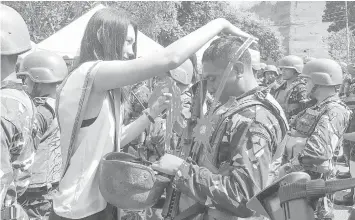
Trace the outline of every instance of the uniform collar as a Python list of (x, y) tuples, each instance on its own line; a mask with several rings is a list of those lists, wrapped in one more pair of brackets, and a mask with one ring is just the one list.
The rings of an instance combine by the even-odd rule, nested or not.
[(314, 108), (320, 108), (331, 102), (336, 102), (340, 101), (340, 99), (338, 95), (339, 94), (335, 94), (333, 95), (332, 95), (328, 97), (321, 102), (315, 105)]

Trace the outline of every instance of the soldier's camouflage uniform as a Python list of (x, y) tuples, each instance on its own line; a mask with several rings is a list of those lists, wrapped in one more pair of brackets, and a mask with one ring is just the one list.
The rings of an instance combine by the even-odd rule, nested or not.
[(287, 82), (285, 81), (280, 85), (276, 88), (273, 89), (272, 94), (279, 103), (283, 109), (289, 121), (293, 116), (294, 116), (304, 109), (305, 103), (308, 101), (306, 87), (306, 82), (303, 78), (299, 77), (297, 77), (287, 88)]
[[(213, 122), (213, 126), (215, 130), (210, 138), (211, 149), (206, 147), (200, 148), (196, 162), (197, 164), (185, 161), (177, 172), (174, 178), (174, 183), (178, 190), (182, 192), (179, 204), (180, 213), (193, 206), (196, 216), (191, 216), (185, 219), (198, 219), (203, 215), (205, 219), (237, 219), (237, 217), (248, 217), (253, 214), (246, 206), (247, 201), (267, 185), (269, 166), (277, 147), (282, 140), (288, 128), (287, 122), (283, 112), (281, 108), (273, 97), (267, 93), (265, 88), (259, 87), (237, 98), (233, 97), (225, 104), (217, 108), (214, 114)], [(193, 149), (196, 149), (197, 143), (195, 143)]]
[[(297, 115), (291, 124), (290, 128), (297, 132), (299, 137), (306, 137), (304, 148), (300, 151), (299, 156), (295, 155), (293, 160), (297, 160), (300, 165), (291, 166), (289, 172), (298, 171), (305, 171), (310, 175), (312, 179), (317, 179), (322, 178), (326, 180), (330, 179), (334, 177), (334, 166), (332, 159), (335, 150), (342, 141), (343, 135), (348, 126), (351, 115), (351, 111), (340, 99), (337, 94), (333, 96), (329, 97), (320, 103), (304, 110)], [(332, 196), (329, 196), (320, 202), (316, 212), (319, 219), (332, 216)]]
[(48, 219), (52, 208), (52, 195), (56, 192), (61, 175), (61, 168), (62, 162), (60, 144), (60, 131), (54, 109), (55, 107), (55, 98), (38, 97), (33, 99), (37, 109), (36, 122), (38, 129), (38, 135), (40, 138), (40, 142), (37, 148), (35, 159), (32, 169), (33, 170), (30, 184), (27, 190), (18, 200), (21, 205), (26, 211), (30, 219)]
[(342, 96), (348, 96), (351, 84), (353, 83), (352, 80), (353, 82), (352, 75), (345, 69), (347, 68), (342, 68), (343, 72), (343, 82), (340, 88), (339, 95)]
[[(355, 119), (354, 115), (355, 107), (355, 81), (350, 74), (346, 74), (344, 80), (341, 90), (342, 99), (343, 99), (346, 105), (350, 108), (353, 113), (353, 116), (350, 122), (350, 124), (346, 132), (347, 133), (355, 132)], [(355, 161), (355, 142), (344, 140), (343, 143), (344, 155), (346, 158), (347, 162), (349, 162), (349, 160)]]
[(1, 83), (1, 163), (0, 172), (1, 188), (0, 186), (2, 219), (6, 219), (5, 215), (10, 210), (4, 206), (8, 206), (16, 205), (19, 210), (19, 215), (16, 219), (27, 219), (27, 216), (22, 208), (17, 203), (17, 198), (25, 192), (30, 183), (31, 173), (31, 167), (34, 161), (36, 138), (36, 128), (34, 124), (35, 108), (29, 97), (22, 89), (22, 85), (9, 81)]

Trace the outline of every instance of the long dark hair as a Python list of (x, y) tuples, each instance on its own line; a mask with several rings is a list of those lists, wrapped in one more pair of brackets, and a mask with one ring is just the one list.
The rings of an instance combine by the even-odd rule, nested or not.
[(97, 60), (103, 60), (107, 61), (112, 60), (123, 60), (123, 48), (127, 35), (127, 30), (129, 25), (133, 25), (135, 32), (135, 36), (136, 40), (133, 48), (135, 56), (137, 51), (137, 25), (133, 22), (129, 18), (125, 13), (113, 8), (104, 8), (96, 12), (91, 18), (88, 23), (82, 39), (80, 50), (80, 54), (79, 59), (77, 64), (78, 66), (85, 62)]

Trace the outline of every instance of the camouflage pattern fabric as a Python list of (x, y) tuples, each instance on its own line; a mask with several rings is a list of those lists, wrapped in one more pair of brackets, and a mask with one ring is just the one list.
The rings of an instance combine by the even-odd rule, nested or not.
[[(253, 213), (244, 206), (248, 200), (266, 186), (268, 178), (269, 164), (271, 164), (273, 155), (278, 145), (282, 140), (286, 132), (281, 130), (281, 126), (277, 116), (280, 112), (269, 109), (256, 98), (255, 93), (261, 89), (257, 88), (237, 98), (232, 98), (225, 104), (216, 109), (213, 121), (214, 131), (210, 141), (212, 149), (201, 148), (196, 164), (184, 162), (177, 172), (174, 181), (177, 187), (183, 194), (179, 204), (180, 211), (184, 211), (192, 205), (197, 202), (215, 210), (218, 214), (210, 217), (213, 219), (237, 219), (237, 217), (250, 217)], [(241, 109), (241, 103), (255, 99), (259, 104)], [(211, 215), (204, 212), (192, 219), (198, 219), (203, 215)]]
[[(287, 87), (287, 82), (285, 81), (278, 87), (274, 89), (273, 89), (272, 93), (276, 99), (280, 104), (284, 110), (286, 115), (289, 119), (304, 109), (304, 105), (301, 103), (305, 103), (308, 99), (308, 97), (306, 89), (306, 83), (304, 79), (299, 77), (298, 77), (289, 85), (291, 86)], [(282, 92), (286, 93), (284, 99), (280, 96), (281, 91)]]
[(38, 135), (40, 138), (40, 142), (38, 146), (33, 167), (33, 171), (30, 184), (27, 191), (19, 198), (19, 202), (26, 211), (30, 219), (47, 219), (51, 211), (52, 203), (52, 196), (56, 189), (61, 176), (61, 170), (62, 162), (60, 144), (60, 133), (58, 124), (54, 112), (54, 104), (55, 100), (51, 98), (38, 97), (33, 99), (37, 109), (36, 120), (37, 127), (39, 128)]
[[(36, 128), (34, 124), (34, 113), (35, 109), (32, 102), (25, 92), (21, 89), (21, 85), (9, 82), (2, 82), (1, 89), (1, 168), (0, 173), (1, 185), (0, 190), (1, 198), (0, 202), (2, 211), (6, 205), (7, 206), (15, 205), (17, 198), (25, 192), (30, 183), (31, 173), (31, 167), (34, 161)], [(18, 219), (27, 219), (26, 215), (22, 215)]]
[[(290, 172), (296, 171), (296, 169), (305, 171), (314, 179), (322, 178), (325, 180), (333, 179), (335, 175), (334, 166), (331, 164), (334, 151), (342, 142), (342, 138), (349, 124), (349, 121), (351, 117), (351, 111), (340, 99), (337, 94), (329, 97), (323, 101), (299, 113), (291, 125), (291, 128), (295, 129), (298, 132), (307, 136), (308, 137), (304, 148), (299, 155), (300, 160), (298, 165), (301, 169), (291, 167)], [(315, 213), (318, 219), (331, 218), (333, 215), (333, 196), (330, 195), (325, 198), (321, 199), (317, 207), (316, 213)], [(315, 172), (319, 166), (319, 170), (325, 170), (320, 167), (328, 167), (324, 172)], [(317, 120), (310, 120), (310, 114), (317, 117)]]

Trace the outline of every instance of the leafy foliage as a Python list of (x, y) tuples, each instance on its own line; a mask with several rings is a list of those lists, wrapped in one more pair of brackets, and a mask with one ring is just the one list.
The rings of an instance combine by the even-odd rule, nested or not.
[[(329, 50), (330, 56), (336, 60), (345, 62), (347, 63), (348, 62), (347, 57), (347, 46), (344, 42), (348, 41), (346, 39), (346, 33), (345, 29), (343, 29), (337, 32), (334, 32), (328, 37), (327, 42), (328, 40)], [(350, 61), (355, 62), (355, 47), (350, 47)], [(355, 33), (353, 33), (350, 38), (350, 45), (355, 45)]]
[(174, 1), (117, 1), (113, 2), (67, 1), (56, 2), (48, 1), (31, 1), (29, 2), (2, 2), (18, 11), (23, 17), (29, 28), (31, 38), (35, 43), (39, 43), (91, 9), (97, 4), (102, 4), (120, 9), (126, 10), (136, 22), (143, 33), (160, 43), (161, 45), (166, 46), (218, 17), (224, 17), (245, 31), (250, 33), (259, 38), (261, 54), (263, 59), (271, 58), (276, 61), (282, 54), (281, 38), (280, 33), (276, 32), (268, 27), (271, 22), (260, 19), (250, 12), (238, 11), (227, 2), (213, 1), (184, 1), (180, 2)]
[[(331, 22), (331, 23), (328, 29), (328, 32), (336, 32), (340, 31), (345, 28), (346, 24), (346, 21), (345, 16), (346, 18), (345, 9), (345, 2), (343, 1), (326, 1), (326, 6), (322, 20), (324, 22)], [(347, 1), (348, 17), (350, 31), (351, 29), (354, 35), (355, 32), (355, 1)]]
[(13, 8), (21, 14), (28, 26), (31, 38), (36, 44), (47, 38), (83, 14), (91, 9), (95, 3), (93, 2), (75, 1), (77, 2), (61, 1), (56, 2), (44, 1), (39, 1), (17, 2), (3, 2), (1, 3), (9, 6)]

